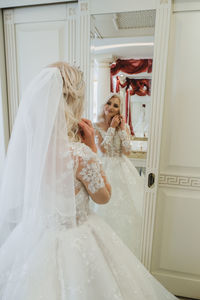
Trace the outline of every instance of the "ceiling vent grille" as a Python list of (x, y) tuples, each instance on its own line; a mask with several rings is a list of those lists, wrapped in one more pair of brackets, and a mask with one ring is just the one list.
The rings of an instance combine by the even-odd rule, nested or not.
[(151, 28), (155, 27), (155, 22), (156, 10), (147, 10), (143, 11), (137, 11), (133, 12), (117, 13), (116, 16), (115, 21), (117, 24), (119, 30), (122, 29), (128, 29)]

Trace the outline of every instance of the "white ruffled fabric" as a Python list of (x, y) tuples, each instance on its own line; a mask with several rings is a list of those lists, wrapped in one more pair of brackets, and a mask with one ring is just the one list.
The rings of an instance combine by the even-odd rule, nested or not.
[[(10, 237), (1, 249), (0, 256), (0, 268), (1, 272), (0, 283), (0, 299), (3, 300), (115, 300), (175, 300), (176, 298), (171, 294), (156, 280), (150, 274), (133, 254), (123, 243), (112, 229), (100, 218), (89, 211), (89, 196), (83, 184), (75, 178), (75, 186), (79, 186), (80, 190), (76, 196), (76, 207), (78, 220), (78, 226), (73, 228), (68, 229), (62, 219), (57, 216), (50, 219), (46, 224), (46, 228), (38, 239), (39, 243), (35, 244), (26, 260), (26, 263), (18, 268), (13, 270), (13, 266), (18, 254), (17, 241), (23, 242), (23, 235), (29, 234), (31, 241), (31, 233), (26, 231), (26, 224), (22, 222), (13, 232)], [(78, 143), (72, 147), (80, 150), (77, 151), (87, 163), (94, 155), (90, 149)], [(95, 186), (98, 179), (97, 173), (92, 180)], [(89, 172), (94, 172), (92, 168)]]
[[(149, 273), (132, 253), (121, 241), (108, 225), (95, 215), (90, 215), (86, 222), (74, 229), (62, 230), (48, 229), (38, 245), (32, 252), (25, 266), (23, 265), (16, 278), (7, 278), (7, 292), (9, 296), (1, 296), (2, 300), (83, 300), (164, 300), (172, 300), (176, 298), (160, 285)], [(9, 263), (7, 255), (5, 260)], [(13, 256), (16, 250), (17, 249), (13, 249)], [(12, 280), (17, 280), (16, 284)]]

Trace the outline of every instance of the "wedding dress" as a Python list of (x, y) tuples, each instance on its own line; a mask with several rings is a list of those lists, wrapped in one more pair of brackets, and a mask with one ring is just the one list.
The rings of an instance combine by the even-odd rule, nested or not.
[(101, 164), (97, 156), (89, 147), (79, 142), (69, 142), (66, 133), (64, 109), (64, 101), (62, 95), (62, 80), (59, 70), (55, 68), (48, 68), (43, 70), (30, 86), (20, 106), (9, 148), (1, 191), (0, 230), (1, 243), (0, 254), (0, 300), (135, 300), (173, 300), (177, 299), (165, 289), (144, 267), (113, 231), (101, 218), (90, 212), (89, 205), (89, 195), (95, 194), (104, 187), (103, 172)]
[[(127, 132), (127, 124), (125, 130), (117, 129), (110, 127), (105, 131), (96, 124), (93, 125), (96, 131), (97, 139), (101, 138), (101, 145), (107, 151), (104, 153), (100, 152), (102, 163), (103, 161), (103, 167), (109, 182), (111, 183), (112, 189), (112, 196), (109, 202), (106, 206), (101, 206), (93, 205), (95, 211), (99, 216), (103, 217), (108, 224), (112, 227), (124, 242), (134, 253), (139, 259), (140, 255), (140, 248), (142, 224), (143, 195), (144, 191), (144, 177), (140, 176), (137, 170), (127, 157), (123, 153), (123, 148), (126, 152), (130, 152), (130, 138)], [(98, 139), (97, 142), (99, 144)]]

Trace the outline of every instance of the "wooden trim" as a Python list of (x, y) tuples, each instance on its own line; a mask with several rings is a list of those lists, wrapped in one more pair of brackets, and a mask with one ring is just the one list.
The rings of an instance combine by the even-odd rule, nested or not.
[(159, 176), (159, 186), (166, 187), (184, 188), (196, 190), (200, 190), (200, 177), (177, 175), (173, 174), (169, 174), (161, 173)]

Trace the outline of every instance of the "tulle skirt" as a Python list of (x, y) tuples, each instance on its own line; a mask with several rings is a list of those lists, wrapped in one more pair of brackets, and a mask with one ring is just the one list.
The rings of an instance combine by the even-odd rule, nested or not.
[(140, 254), (141, 234), (142, 228), (143, 200), (144, 190), (144, 177), (140, 176), (137, 170), (126, 156), (122, 155), (121, 157), (110, 157), (104, 156), (102, 157), (103, 167), (107, 178), (112, 188), (112, 195), (109, 203), (103, 206), (92, 204), (92, 209), (108, 223), (124, 242), (133, 252), (138, 258)]
[(38, 242), (31, 250), (24, 264), (19, 266), (18, 270), (13, 270), (13, 263), (16, 258), (17, 252), (17, 241), (23, 245), (23, 241), (20, 237), (20, 230), (14, 231), (11, 240), (6, 243), (3, 248), (7, 251), (1, 251), (0, 258), (1, 281), (0, 290), (0, 299), (3, 300), (168, 300), (177, 299), (171, 294), (150, 274), (133, 254), (122, 242), (114, 232), (102, 219), (95, 215), (90, 215), (84, 223), (76, 228), (59, 230), (57, 229), (47, 229), (41, 237)]

